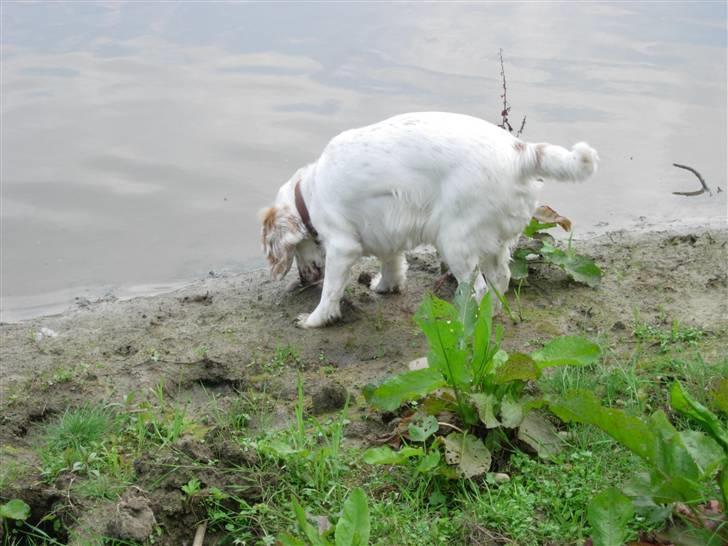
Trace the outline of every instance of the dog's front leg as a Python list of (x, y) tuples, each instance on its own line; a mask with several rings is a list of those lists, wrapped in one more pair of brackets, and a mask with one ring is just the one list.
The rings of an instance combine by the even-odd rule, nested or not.
[(340, 302), (347, 284), (352, 266), (361, 255), (361, 251), (357, 249), (340, 249), (328, 247), (327, 249), (325, 269), (326, 273), (324, 279), (321, 299), (315, 310), (310, 314), (299, 314), (297, 324), (304, 328), (316, 328), (326, 326), (341, 317)]

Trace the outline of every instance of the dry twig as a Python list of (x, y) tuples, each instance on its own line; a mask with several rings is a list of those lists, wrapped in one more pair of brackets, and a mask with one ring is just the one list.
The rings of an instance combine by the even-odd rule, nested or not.
[(499, 96), (503, 99), (503, 106), (501, 114), (502, 120), (501, 124), (498, 126), (508, 131), (513, 133), (513, 129), (508, 120), (508, 115), (510, 111), (510, 107), (507, 101), (507, 93), (506, 78), (504, 69), (504, 65), (502, 51), (502, 47), (499, 51), (499, 56), (501, 68), (501, 71), (503, 94)]
[(688, 196), (695, 196), (700, 195), (706, 192), (712, 197), (712, 193), (701, 174), (695, 169), (686, 165), (678, 164), (673, 162), (673, 166), (689, 171), (696, 175), (702, 186), (703, 189), (689, 192), (671, 192), (675, 195)]
[[(503, 105), (501, 114), (502, 122), (498, 125), (503, 129), (507, 130), (512, 134), (514, 130), (510, 123), (508, 118), (511, 108), (507, 100), (507, 86), (502, 51), (503, 53), (502, 47), (499, 51), (499, 56), (501, 68), (501, 71), (503, 94), (499, 96), (503, 99)], [(516, 133), (516, 137), (520, 137), (524, 130), (526, 122), (526, 118), (525, 114), (518, 130)]]

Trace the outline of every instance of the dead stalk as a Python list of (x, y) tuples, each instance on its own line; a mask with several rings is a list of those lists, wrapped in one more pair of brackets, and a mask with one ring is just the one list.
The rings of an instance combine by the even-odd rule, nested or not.
[[(498, 126), (510, 132), (511, 133), (515, 132), (510, 123), (508, 118), (511, 108), (512, 107), (508, 104), (507, 95), (507, 85), (502, 52), (503, 52), (502, 47), (499, 51), (499, 57), (501, 68), (501, 73), (503, 94), (499, 96), (503, 99), (502, 113), (501, 111), (502, 122)], [(526, 122), (526, 118), (525, 114), (518, 130), (516, 133), (516, 137), (520, 137), (524, 130)]]
[(461, 433), (465, 432), (460, 428), (455, 425), (452, 424), (447, 422), (439, 422), (438, 420), (438, 425), (448, 427), (453, 429)]

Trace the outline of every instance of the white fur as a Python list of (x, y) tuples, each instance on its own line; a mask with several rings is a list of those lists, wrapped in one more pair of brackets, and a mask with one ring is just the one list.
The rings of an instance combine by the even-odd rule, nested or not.
[[(403, 114), (363, 128), (346, 131), (331, 140), (317, 161), (301, 169), (280, 188), (274, 207), (264, 210), (263, 241), (273, 274), (282, 278), (288, 271), (295, 256), (302, 281), (313, 282), (321, 278), (325, 255), (325, 273), (320, 303), (311, 314), (300, 317), (302, 327), (321, 327), (340, 317), (339, 303), (354, 263), (363, 255), (376, 255), (382, 262), (382, 271), (371, 285), (378, 292), (399, 291), (405, 282), (406, 266), (404, 251), (424, 243), (434, 245), (459, 282), (468, 281), (476, 271), (482, 272), (490, 285), (502, 294), (508, 289), (510, 251), (536, 208), (540, 178), (579, 182), (597, 171), (597, 151), (580, 142), (569, 151), (557, 145), (524, 143), (498, 127), (477, 118), (456, 114), (432, 112)], [(295, 208), (294, 187), (298, 180), (314, 226), (320, 235), (321, 247), (315, 245)]]

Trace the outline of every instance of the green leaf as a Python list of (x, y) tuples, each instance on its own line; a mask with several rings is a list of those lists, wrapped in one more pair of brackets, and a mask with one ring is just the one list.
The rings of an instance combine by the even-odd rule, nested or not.
[(565, 271), (576, 281), (593, 288), (599, 285), (602, 277), (602, 271), (592, 260), (584, 256), (573, 254), (564, 266)]
[(628, 534), (628, 524), (634, 516), (634, 507), (630, 499), (624, 495), (617, 489), (612, 487), (595, 496), (588, 505), (587, 517), (592, 529), (592, 537), (594, 546), (623, 546)]
[(707, 408), (686, 393), (679, 382), (674, 382), (671, 388), (671, 407), (693, 419), (721, 445), (724, 450), (728, 453), (728, 433), (722, 426), (719, 418)]
[(562, 441), (553, 426), (542, 414), (534, 412), (529, 412), (524, 418), (518, 430), (517, 438), (532, 447), (541, 458), (549, 458), (561, 451)]
[(416, 422), (414, 421), (409, 424), (408, 429), (408, 433), (410, 440), (417, 442), (424, 442), (433, 434), (438, 431), (439, 425), (437, 420), (433, 415), (428, 415)]
[(404, 447), (397, 452), (388, 446), (382, 446), (368, 449), (363, 453), (363, 461), (368, 464), (379, 464), (396, 465), (405, 464), (411, 457), (421, 457), (424, 452), (422, 448)]
[(712, 476), (721, 468), (726, 460), (726, 453), (717, 442), (710, 437), (700, 431), (687, 430), (679, 432), (682, 443), (693, 461), (700, 470), (701, 475)]
[(531, 238), (538, 232), (545, 229), (550, 229), (556, 227), (557, 223), (542, 223), (534, 218), (530, 218), (532, 219), (523, 231), (524, 236)]
[(727, 461), (720, 472), (718, 477), (718, 481), (721, 493), (724, 512), (728, 512), (728, 461)]
[(280, 439), (273, 438), (271, 439), (264, 439), (258, 442), (258, 450), (262, 453), (268, 454), (274, 457), (284, 458), (290, 455), (299, 454), (302, 450), (297, 449)]
[(524, 408), (521, 402), (510, 396), (505, 396), (501, 401), (500, 413), (502, 426), (509, 428), (514, 428), (520, 426), (524, 418)]
[(383, 411), (393, 411), (398, 408), (405, 402), (420, 398), (447, 384), (439, 370), (431, 368), (425, 368), (418, 370), (410, 371), (391, 377), (372, 390), (365, 391), (365, 397), (370, 404)]
[(528, 355), (521, 353), (514, 353), (509, 356), (507, 361), (496, 369), (494, 380), (495, 384), (503, 384), (518, 380), (522, 381), (535, 380), (540, 376), (540, 370), (535, 361)]
[(335, 535), (335, 542), (336, 546), (367, 546), (369, 542), (370, 526), (369, 510), (365, 493), (361, 488), (357, 487), (350, 494), (344, 504), (342, 514), (336, 526)]
[(304, 541), (290, 535), (284, 534), (277, 537), (278, 542), (283, 546), (306, 546), (306, 543)]
[(601, 355), (601, 350), (599, 345), (584, 338), (579, 336), (562, 336), (553, 339), (544, 345), (544, 347), (532, 353), (531, 356), (541, 370), (546, 367), (561, 366), (585, 366), (595, 363)]
[(492, 365), (492, 357), (491, 352), (497, 349), (498, 343), (491, 347), (490, 339), (492, 332), (492, 324), (493, 304), (491, 291), (488, 291), (484, 296), (481, 301), (478, 312), (478, 317), (475, 325), (473, 337), (473, 348), (471, 365), (477, 381), (482, 381), (483, 377), (489, 373)]
[(497, 402), (496, 396), (492, 394), (480, 393), (472, 393), (468, 396), (475, 406), (481, 421), (488, 429), (500, 427), (501, 425), (495, 414), (495, 406)]
[(556, 247), (549, 241), (544, 241), (540, 251), (542, 256), (549, 262), (558, 266), (564, 266), (568, 259), (567, 253), (563, 249)]
[(428, 340), (430, 350), (427, 356), (430, 369), (439, 371), (451, 386), (459, 386), (468, 384), (472, 379), (470, 366), (466, 366), (467, 351), (464, 345), (465, 335), (464, 327), (457, 310), (454, 306), (445, 301), (428, 294), (425, 297), (416, 314), (415, 319)]
[(577, 254), (572, 251), (567, 252), (554, 246), (545, 240), (540, 251), (546, 261), (560, 267), (575, 280), (591, 287), (597, 286), (601, 280), (602, 273), (598, 266), (589, 258)]
[(712, 402), (714, 403), (717, 409), (727, 415), (728, 415), (728, 378), (722, 377), (717, 380), (710, 392)]
[[(649, 418), (648, 423), (653, 435), (646, 460), (652, 464), (653, 485), (655, 489), (653, 496), (657, 502), (665, 504), (671, 502), (679, 501), (690, 503), (702, 497), (703, 491), (702, 482), (711, 476), (706, 475), (700, 466), (702, 455), (697, 461), (694, 455), (695, 449), (707, 451), (706, 458), (711, 453), (716, 453), (717, 446), (713, 440), (699, 432), (695, 431), (689, 436), (685, 436), (676, 430), (662, 411), (658, 411)], [(696, 444), (696, 448), (690, 449), (685, 444), (685, 437), (690, 437), (692, 442)]]
[(424, 457), (422, 459), (416, 469), (416, 472), (422, 474), (426, 474), (430, 472), (438, 466), (440, 462), (441, 458), (441, 454), (437, 449), (433, 449)]
[(18, 499), (11, 499), (11, 500), (1, 505), (0, 506), (0, 519), (10, 519), (20, 521), (25, 521), (30, 516), (31, 510), (29, 505), (22, 500)]
[(478, 314), (478, 303), (474, 297), (473, 286), (471, 283), (460, 283), (453, 299), (453, 304), (458, 314), (458, 320), (463, 326), (463, 330), (465, 338), (470, 338), (473, 334)]
[(528, 278), (528, 265), (527, 256), (533, 252), (525, 249), (518, 249), (513, 252), (511, 261), (509, 262), (509, 266), (512, 280), (520, 280)]
[(311, 544), (313, 546), (328, 546), (329, 542), (320, 537), (316, 528), (308, 522), (304, 509), (294, 497), (291, 501), (292, 507), (296, 516), (296, 517), (300, 531), (304, 534)]
[(654, 438), (654, 434), (646, 424), (638, 418), (630, 416), (619, 410), (603, 407), (597, 398), (591, 391), (579, 390), (567, 392), (559, 398), (549, 399), (549, 409), (564, 422), (576, 422), (596, 426), (611, 436), (616, 440), (642, 458), (648, 460), (650, 453), (650, 447)]
[(489, 470), (491, 463), (491, 453), (479, 438), (465, 433), (451, 433), (444, 439), (445, 447), (445, 457), (447, 464), (456, 465), (461, 475), (466, 478), (471, 478), (485, 474)]

